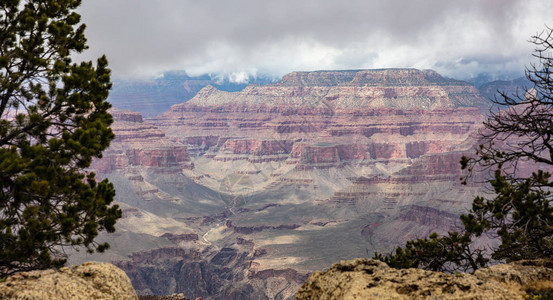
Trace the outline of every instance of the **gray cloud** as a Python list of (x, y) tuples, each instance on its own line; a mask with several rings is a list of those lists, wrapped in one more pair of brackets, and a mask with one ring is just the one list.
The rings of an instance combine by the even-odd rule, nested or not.
[(151, 76), (167, 70), (184, 69), (193, 74), (205, 73), (228, 74), (240, 79), (242, 74), (266, 73), (280, 75), (296, 70), (402, 67), (431, 68), (449, 76), (468, 77), (484, 72), (495, 74), (522, 72), (524, 65), (529, 63), (533, 46), (527, 42), (529, 37), (544, 28), (545, 24), (553, 25), (553, 0), (468, 0), (464, 1), (424, 0), (278, 0), (270, 1), (248, 0), (165, 0), (161, 1), (143, 0), (84, 0), (80, 12), (86, 25), (90, 48), (81, 58), (92, 59), (106, 53), (115, 76)]

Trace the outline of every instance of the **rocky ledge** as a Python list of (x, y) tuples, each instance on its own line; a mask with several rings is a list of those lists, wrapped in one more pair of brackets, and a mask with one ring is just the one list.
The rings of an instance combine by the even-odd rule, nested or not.
[(523, 261), (507, 264), (498, 265), (476, 271), (473, 275), (464, 273), (448, 274), (417, 269), (404, 269), (400, 270), (388, 267), (385, 263), (371, 259), (353, 259), (335, 264), (325, 272), (314, 272), (301, 287), (296, 295), (296, 299), (460, 299), (523, 299), (528, 295), (542, 291), (550, 291), (553, 287), (553, 261), (549, 260)]
[(102, 263), (88, 262), (88, 263), (70, 268), (65, 267), (58, 270), (50, 270), (23, 272), (7, 278), (6, 281), (0, 283), (0, 299), (24, 299), (28, 300), (37, 299), (108, 299), (133, 300), (138, 298), (127, 275), (120, 269), (109, 263)]

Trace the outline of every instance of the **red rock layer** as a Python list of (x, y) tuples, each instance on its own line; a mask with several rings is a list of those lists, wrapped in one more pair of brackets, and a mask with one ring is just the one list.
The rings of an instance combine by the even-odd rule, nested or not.
[(116, 137), (111, 143), (110, 147), (104, 152), (102, 159), (93, 161), (91, 168), (100, 173), (108, 173), (116, 169), (124, 169), (130, 166), (141, 166), (159, 168), (163, 168), (168, 171), (175, 172), (179, 172), (183, 169), (193, 169), (193, 164), (190, 159), (186, 146), (169, 140), (164, 133), (151, 124), (143, 123), (142, 117), (139, 113), (116, 109), (110, 111), (114, 118), (114, 122), (111, 127)]

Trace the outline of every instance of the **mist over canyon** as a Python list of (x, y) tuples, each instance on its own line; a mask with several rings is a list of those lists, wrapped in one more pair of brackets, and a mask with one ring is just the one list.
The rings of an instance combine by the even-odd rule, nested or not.
[[(93, 259), (113, 262), (128, 274), (138, 294), (164, 295), (183, 292), (187, 298), (222, 299), (290, 299), (311, 272), (327, 268), (338, 260), (372, 256), (374, 251), (386, 253), (408, 240), (435, 232), (443, 233), (458, 228), (458, 215), (465, 212), (483, 188), (477, 180), (461, 185), (460, 156), (473, 154), (478, 130), (490, 105), (488, 98), (495, 86), (509, 87), (518, 82), (491, 83), (485, 86), (486, 95), (467, 82), (446, 78), (431, 70), (401, 69), (295, 72), (285, 75), (279, 82), (249, 85), (236, 91), (224, 91), (206, 83), (190, 101), (171, 106), (169, 110), (147, 119), (139, 112), (121, 109), (114, 101), (112, 129), (117, 136), (101, 160), (94, 161), (91, 167), (100, 177), (109, 178), (117, 190), (116, 200), (123, 209), (123, 217), (117, 224), (117, 233), (101, 236), (113, 246), (106, 254), (89, 256), (79, 253), (69, 256), (73, 263)], [(160, 99), (145, 99), (154, 103)]]

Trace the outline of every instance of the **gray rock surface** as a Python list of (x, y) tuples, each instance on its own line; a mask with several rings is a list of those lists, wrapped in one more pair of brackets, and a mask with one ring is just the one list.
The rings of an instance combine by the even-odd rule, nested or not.
[(448, 274), (417, 269), (404, 269), (400, 270), (388, 267), (385, 263), (371, 259), (353, 259), (335, 264), (325, 272), (314, 272), (301, 287), (296, 295), (296, 299), (442, 299), (524, 299), (527, 294), (536, 290), (551, 290), (553, 286), (553, 262), (548, 260), (527, 261), (498, 265), (476, 271), (474, 275), (462, 273), (454, 274)]
[(24, 299), (28, 300), (39, 299), (104, 299), (133, 300), (138, 298), (127, 275), (120, 269), (109, 263), (103, 263), (90, 262), (69, 268), (65, 267), (58, 270), (48, 270), (24, 272), (8, 277), (6, 281), (0, 283), (0, 299)]

